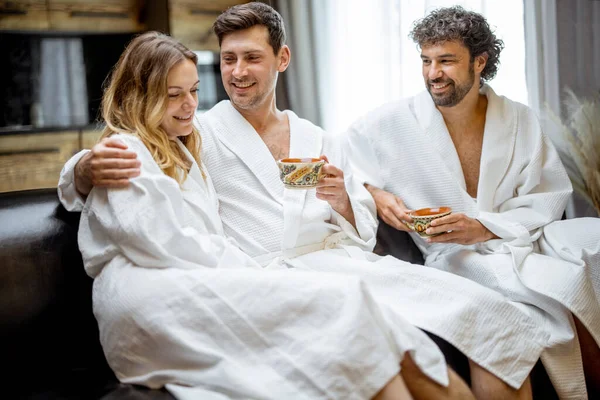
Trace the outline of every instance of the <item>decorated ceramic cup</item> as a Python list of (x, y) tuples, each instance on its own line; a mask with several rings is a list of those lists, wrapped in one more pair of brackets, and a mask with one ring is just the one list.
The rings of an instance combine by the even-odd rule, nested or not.
[(451, 214), (452, 211), (450, 207), (440, 207), (438, 208), (425, 208), (413, 211), (408, 214), (413, 220), (413, 224), (406, 222), (404, 223), (412, 230), (419, 234), (420, 236), (425, 237), (437, 236), (440, 233), (433, 235), (429, 235), (424, 232), (429, 228), (431, 222), (435, 219), (440, 218)]
[(321, 176), (321, 170), (325, 162), (324, 160), (315, 158), (288, 158), (286, 159), (282, 159), (277, 162), (280, 170), (280, 178), (286, 188), (291, 189), (307, 189), (316, 187), (317, 184)]

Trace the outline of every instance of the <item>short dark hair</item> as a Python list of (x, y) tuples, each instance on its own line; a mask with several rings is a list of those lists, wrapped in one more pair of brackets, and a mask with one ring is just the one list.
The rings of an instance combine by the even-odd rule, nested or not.
[(410, 38), (421, 47), (451, 41), (460, 41), (468, 48), (472, 62), (476, 56), (487, 53), (488, 60), (481, 74), (481, 84), (485, 81), (491, 80), (497, 73), (499, 62), (499, 56), (504, 46), (503, 41), (495, 36), (485, 18), (480, 14), (466, 10), (459, 6), (440, 8), (433, 11), (421, 20), (416, 21), (410, 34)]
[(213, 25), (213, 30), (217, 37), (220, 47), (224, 37), (228, 34), (233, 32), (250, 28), (256, 25), (260, 25), (264, 26), (268, 29), (269, 39), (269, 43), (276, 55), (285, 43), (286, 39), (286, 35), (283, 20), (280, 14), (269, 5), (259, 2), (251, 2), (245, 4), (237, 5), (229, 8), (218, 16)]

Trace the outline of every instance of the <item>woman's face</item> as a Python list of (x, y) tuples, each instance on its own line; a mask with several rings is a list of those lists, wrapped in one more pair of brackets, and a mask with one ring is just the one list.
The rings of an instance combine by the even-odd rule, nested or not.
[(197, 97), (197, 93), (199, 81), (198, 77), (197, 68), (193, 61), (186, 59), (172, 67), (168, 74), (167, 80), (168, 92), (168, 106), (160, 126), (166, 131), (170, 139), (173, 140), (177, 137), (189, 135), (192, 131), (193, 119), (198, 102)]

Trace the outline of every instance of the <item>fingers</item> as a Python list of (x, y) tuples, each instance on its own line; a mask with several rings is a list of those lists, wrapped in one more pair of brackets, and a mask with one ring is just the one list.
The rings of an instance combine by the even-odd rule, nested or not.
[(122, 179), (112, 180), (109, 179), (105, 180), (100, 180), (96, 182), (98, 183), (94, 183), (94, 186), (98, 187), (111, 188), (124, 188), (128, 187), (129, 183), (129, 179)]
[(433, 243), (461, 243), (464, 235), (459, 232), (448, 232), (435, 236), (433, 236), (427, 239), (428, 242)]
[(122, 188), (129, 186), (129, 179), (139, 176), (141, 164), (135, 152), (128, 150), (127, 145), (117, 138), (105, 138), (91, 149), (92, 156), (90, 163), (90, 175), (92, 185), (107, 188)]
[(117, 138), (111, 137), (110, 137), (102, 139), (98, 144), (103, 145), (107, 147), (111, 147), (118, 148), (126, 150), (128, 148), (126, 144), (124, 142)]
[(425, 233), (429, 235), (432, 235), (444, 233), (451, 231), (457, 231), (461, 230), (455, 225), (457, 224), (445, 224), (441, 226), (437, 225), (439, 226), (435, 226), (435, 227), (431, 225), (426, 229)]
[(403, 223), (401, 219), (397, 217), (394, 213), (390, 212), (381, 212), (380, 215), (384, 221), (384, 222), (398, 230), (409, 232), (411, 231), (411, 229)]
[(132, 151), (126, 149), (128, 149), (127, 145), (120, 140), (116, 138), (105, 138), (97, 144), (93, 146), (91, 150), (95, 158), (116, 158), (133, 159), (137, 158), (137, 154)]
[(98, 171), (92, 171), (92, 177), (93, 181), (114, 180), (124, 179), (128, 179), (136, 177), (140, 175), (140, 170), (135, 168), (133, 169), (105, 169)]
[(93, 146), (92, 151), (94, 158), (103, 158), (126, 159), (137, 159), (137, 154), (132, 151), (120, 148), (112, 147), (105, 147), (101, 144)]
[(448, 224), (455, 223), (464, 218), (465, 216), (464, 214), (458, 213), (455, 213), (439, 218), (433, 220), (430, 225), (433, 226), (438, 226)]
[(317, 188), (336, 187), (345, 187), (345, 184), (343, 178), (339, 177), (340, 176), (334, 177), (322, 176), (317, 184)]
[(322, 155), (318, 158), (322, 160), (323, 160), (327, 163), (329, 163), (328, 159), (326, 155)]
[(317, 185), (316, 190), (317, 195), (330, 196), (338, 196), (343, 195), (345, 191), (338, 187), (329, 186), (323, 187), (325, 186), (318, 186)]
[[(382, 217), (386, 223), (395, 227), (396, 229), (406, 231), (412, 231), (404, 222), (412, 222), (412, 219), (408, 216), (403, 208), (396, 202), (392, 201), (388, 206), (383, 209), (381, 214), (383, 214)], [(389, 221), (391, 222), (387, 222), (386, 219)]]
[(128, 159), (110, 158), (108, 159), (92, 159), (91, 164), (91, 168), (98, 171), (112, 169), (138, 169), (141, 165), (140, 161), (136, 159)]
[(331, 164), (324, 164), (321, 170), (321, 174), (326, 175), (324, 176), (338, 177), (342, 177), (343, 179), (343, 171), (335, 166)]
[(336, 200), (339, 196), (338, 194), (327, 193), (317, 192), (316, 195), (317, 198), (331, 203), (331, 202)]

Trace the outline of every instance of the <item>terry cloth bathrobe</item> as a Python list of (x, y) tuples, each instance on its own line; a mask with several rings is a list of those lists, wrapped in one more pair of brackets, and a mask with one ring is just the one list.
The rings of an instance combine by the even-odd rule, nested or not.
[[(440, 336), (461, 350), (470, 358), (514, 387), (520, 387), (538, 359), (547, 340), (546, 333), (534, 325), (534, 321), (499, 294), (478, 284), (452, 274), (402, 262), (391, 257), (379, 257), (370, 252), (374, 245), (376, 229), (375, 208), (370, 194), (353, 177), (342, 154), (339, 142), (308, 121), (299, 118), (292, 112), (286, 111), (290, 126), (290, 157), (316, 157), (325, 153), (331, 163), (345, 170), (346, 187), (349, 192), (355, 216), (357, 229), (332, 210), (328, 203), (316, 198), (315, 190), (286, 190), (279, 178), (279, 170), (270, 152), (258, 134), (229, 101), (223, 101), (199, 117), (199, 127), (203, 140), (203, 160), (212, 178), (219, 200), (219, 211), (226, 236), (235, 239), (241, 249), (267, 269), (297, 269), (333, 273), (338, 275), (360, 277), (366, 284), (386, 319), (392, 321), (399, 317), (405, 318), (412, 324)], [(61, 199), (71, 209), (80, 208), (82, 201), (73, 186), (73, 169), (81, 154), (72, 157), (62, 172)], [(315, 283), (332, 278), (329, 274), (317, 275)]]
[(200, 117), (200, 131), (203, 136), (204, 160), (213, 179), (220, 203), (220, 213), (227, 236), (235, 238), (242, 249), (268, 268), (289, 267), (358, 276), (366, 282), (371, 292), (384, 311), (405, 317), (413, 324), (443, 338), (462, 350), (471, 358), (515, 387), (520, 386), (539, 357), (540, 346), (544, 346), (546, 338), (540, 329), (531, 327), (532, 321), (500, 295), (482, 286), (451, 274), (406, 263), (390, 257), (383, 258), (371, 253), (375, 240), (376, 230), (375, 207), (371, 196), (354, 177), (341, 150), (340, 142), (308, 121), (300, 118), (290, 111), (286, 111), (290, 129), (289, 157), (318, 157), (324, 153), (331, 163), (345, 171), (345, 181), (356, 219), (356, 229), (332, 209), (327, 202), (317, 199), (315, 190), (288, 190), (280, 181), (278, 168), (268, 148), (247, 120), (227, 101), (223, 101)]
[(426, 335), (397, 315), (388, 313), (385, 317), (361, 281), (353, 276), (342, 277), (313, 272), (263, 269), (251, 258), (238, 249), (233, 240), (225, 238), (218, 214), (218, 202), (210, 177), (203, 178), (201, 170), (183, 144), (177, 143), (193, 165), (182, 187), (162, 172), (140, 140), (130, 135), (117, 135), (136, 153), (142, 164), (141, 175), (133, 179), (127, 189), (94, 189), (89, 195), (81, 216), (79, 243), (87, 273), (94, 278), (93, 307), (99, 326), (101, 343), (109, 364), (121, 381), (157, 388), (164, 386), (179, 399), (369, 399), (399, 372), (404, 352), (410, 352), (423, 372), (439, 383), (448, 383), (443, 354)]
[(599, 343), (600, 335), (600, 219), (594, 218), (559, 221), (572, 190), (570, 182), (557, 154), (530, 109), (525, 106), (495, 94), (490, 87), (484, 86), (481, 91), (488, 99), (477, 198), (472, 198), (467, 192), (460, 161), (443, 119), (427, 91), (413, 98), (385, 105), (368, 114), (352, 125), (347, 133), (348, 154), (359, 180), (388, 191), (401, 198), (409, 209), (444, 206), (477, 219), (499, 238), (475, 245), (428, 243), (413, 231), (411, 236), (424, 255), (426, 266), (465, 277), (488, 287), (507, 297), (536, 320), (536, 324), (550, 335), (542, 360), (561, 398), (581, 399), (586, 397), (580, 350), (571, 312), (579, 318)]

